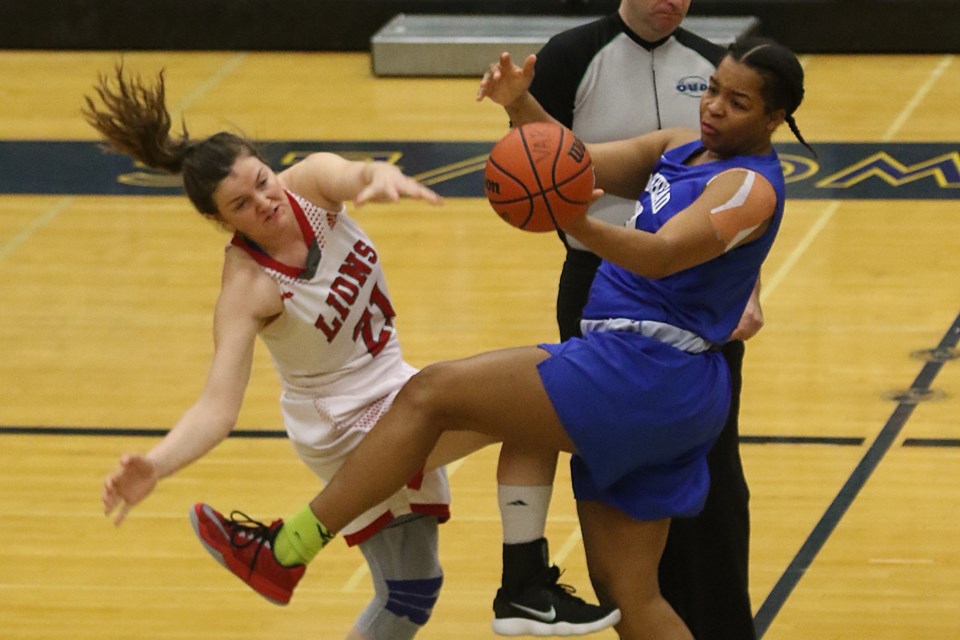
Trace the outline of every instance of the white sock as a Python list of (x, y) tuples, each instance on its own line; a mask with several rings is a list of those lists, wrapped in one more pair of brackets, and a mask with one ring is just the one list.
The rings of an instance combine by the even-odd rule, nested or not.
[(546, 518), (552, 494), (553, 485), (535, 486), (500, 485), (498, 487), (498, 503), (501, 515), (504, 544), (517, 544), (529, 542), (545, 537)]

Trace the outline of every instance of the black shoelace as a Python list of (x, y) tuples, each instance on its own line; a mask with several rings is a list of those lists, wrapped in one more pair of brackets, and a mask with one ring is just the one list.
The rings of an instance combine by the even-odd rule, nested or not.
[(553, 588), (561, 592), (561, 595), (565, 595), (573, 597), (576, 592), (576, 588), (571, 585), (560, 583), (559, 580), (564, 571), (560, 569), (557, 565), (553, 565), (545, 570), (544, 579)]
[(227, 523), (230, 543), (234, 547), (240, 549), (256, 543), (257, 547), (254, 551), (250, 564), (251, 574), (255, 570), (257, 559), (265, 544), (271, 542), (275, 536), (268, 525), (253, 519), (241, 511), (233, 510)]

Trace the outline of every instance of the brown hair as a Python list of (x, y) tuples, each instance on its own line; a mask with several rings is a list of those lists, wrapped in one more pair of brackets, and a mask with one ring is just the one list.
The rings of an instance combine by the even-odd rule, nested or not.
[(159, 72), (156, 81), (152, 86), (145, 84), (140, 77), (124, 74), (123, 63), (117, 63), (114, 82), (104, 74), (100, 75), (94, 89), (103, 106), (98, 106), (92, 97), (85, 96), (86, 105), (82, 112), (86, 120), (99, 132), (111, 149), (128, 155), (147, 166), (167, 173), (181, 176), (185, 193), (200, 214), (216, 219), (220, 217), (212, 195), (229, 172), (237, 158), (243, 156), (261, 157), (253, 142), (238, 135), (227, 132), (220, 132), (197, 142), (190, 139), (185, 123), (181, 120), (181, 133), (177, 136), (171, 136), (171, 118), (165, 103), (165, 81), (163, 69)]

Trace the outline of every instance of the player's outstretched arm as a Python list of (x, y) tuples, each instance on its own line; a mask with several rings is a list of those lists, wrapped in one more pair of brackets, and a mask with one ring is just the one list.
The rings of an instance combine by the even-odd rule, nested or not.
[(332, 153), (319, 152), (309, 155), (301, 161), (279, 174), (284, 184), (297, 193), (318, 205), (331, 210), (338, 210), (345, 201), (353, 201), (357, 206), (369, 202), (389, 203), (404, 198), (424, 200), (432, 204), (442, 204), (442, 197), (410, 176), (405, 175), (396, 165), (380, 161), (369, 162), (351, 161)]
[(105, 515), (112, 517), (116, 525), (120, 525), (132, 507), (149, 496), (159, 481), (200, 458), (228, 436), (236, 422), (251, 372), (256, 334), (262, 324), (282, 311), (282, 304), (276, 284), (248, 257), (233, 248), (227, 252), (221, 293), (216, 306), (214, 323), (215, 345), (214, 355), (205, 386), (198, 399), (181, 417), (165, 437), (146, 454), (128, 454), (121, 456), (118, 468), (105, 479), (102, 494)]

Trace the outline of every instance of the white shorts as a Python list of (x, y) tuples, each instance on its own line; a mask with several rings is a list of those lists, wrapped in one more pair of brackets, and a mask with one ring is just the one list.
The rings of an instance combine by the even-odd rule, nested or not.
[[(412, 478), (408, 485), (350, 523), (341, 532), (349, 546), (357, 545), (367, 539), (399, 516), (415, 513), (435, 516), (441, 523), (449, 519), (450, 491), (445, 469), (441, 468)], [(391, 405), (399, 389), (389, 395), (374, 402), (348, 420), (332, 426), (324, 440), (308, 444), (291, 439), (294, 449), (307, 466), (325, 483), (329, 482), (349, 452), (354, 449)], [(285, 398), (283, 404), (288, 433), (295, 433), (300, 420), (312, 420), (316, 423), (316, 405), (312, 399), (292, 400)]]

